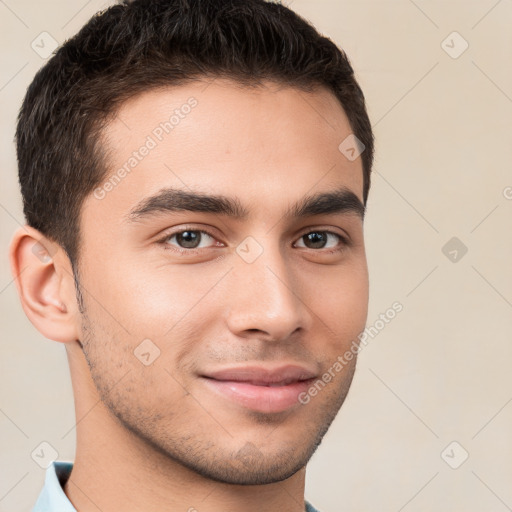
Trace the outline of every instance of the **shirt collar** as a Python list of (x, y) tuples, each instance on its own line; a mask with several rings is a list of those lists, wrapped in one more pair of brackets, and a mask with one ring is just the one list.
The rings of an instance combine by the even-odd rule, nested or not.
[(43, 488), (32, 511), (33, 512), (77, 512), (64, 492), (63, 487), (69, 477), (73, 466), (73, 462), (61, 461), (55, 461), (46, 469), (45, 482)]
[[(63, 488), (69, 477), (73, 466), (73, 462), (61, 461), (55, 461), (47, 468), (46, 473), (44, 486), (32, 511), (33, 512), (77, 512), (64, 492)], [(306, 500), (305, 502), (306, 512), (317, 512), (315, 508)]]

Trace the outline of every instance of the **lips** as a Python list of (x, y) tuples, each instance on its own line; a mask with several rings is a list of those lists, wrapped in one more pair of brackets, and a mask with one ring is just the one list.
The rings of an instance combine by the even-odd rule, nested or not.
[(267, 367), (255, 366), (233, 367), (209, 372), (201, 376), (205, 385), (218, 396), (252, 410), (265, 413), (275, 413), (283, 411), (299, 404), (298, 395), (309, 387), (316, 376), (315, 372), (306, 366), (292, 365), (283, 365), (278, 367)]

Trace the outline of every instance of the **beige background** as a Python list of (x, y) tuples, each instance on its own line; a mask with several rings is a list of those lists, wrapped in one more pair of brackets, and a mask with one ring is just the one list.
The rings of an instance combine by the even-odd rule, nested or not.
[[(499, 512), (512, 509), (512, 342), (512, 187), (512, 85), (512, 0), (392, 0), (294, 0), (287, 3), (347, 51), (366, 94), (378, 144), (366, 228), (371, 285), (369, 326), (397, 300), (404, 308), (362, 351), (353, 386), (337, 419), (309, 465), (306, 496), (321, 512), (350, 511), (434, 511)], [(1, 357), (0, 362), (0, 512), (30, 511), (41, 488), (45, 472), (31, 459), (31, 452), (44, 440), (56, 448), (61, 460), (73, 460), (75, 438), (72, 394), (64, 346), (43, 338), (24, 316), (8, 266), (6, 249), (13, 232), (23, 220), (13, 144), (15, 118), (27, 86), (44, 61), (31, 47), (31, 42), (44, 30), (60, 43), (77, 31), (95, 11), (111, 2), (84, 0), (0, 0), (1, 127), (0, 264)], [(468, 253), (454, 262), (441, 249), (454, 236), (468, 248)], [(466, 451), (470, 457), (456, 470), (449, 466), (459, 465)], [(470, 47), (456, 59), (465, 41)]]

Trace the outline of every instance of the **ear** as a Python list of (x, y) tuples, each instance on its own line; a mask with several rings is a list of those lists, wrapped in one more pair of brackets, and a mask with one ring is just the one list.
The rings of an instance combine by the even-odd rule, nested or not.
[(66, 253), (59, 245), (45, 237), (38, 230), (26, 225), (16, 230), (9, 247), (9, 257), (11, 269), (23, 309), (27, 317), (39, 332), (45, 337), (52, 340), (65, 343), (77, 340), (79, 336), (80, 322), (80, 314), (76, 298), (74, 280), (71, 264)]

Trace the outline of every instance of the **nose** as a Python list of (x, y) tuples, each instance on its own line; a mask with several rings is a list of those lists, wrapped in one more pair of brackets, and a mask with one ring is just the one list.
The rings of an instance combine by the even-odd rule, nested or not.
[(250, 264), (241, 258), (235, 258), (235, 268), (231, 271), (228, 286), (230, 298), (226, 321), (231, 332), (240, 337), (256, 336), (260, 339), (270, 341), (284, 341), (300, 330), (308, 330), (312, 320), (310, 307), (306, 303), (300, 292), (300, 276), (285, 260), (279, 248), (272, 248), (266, 247), (261, 255)]

